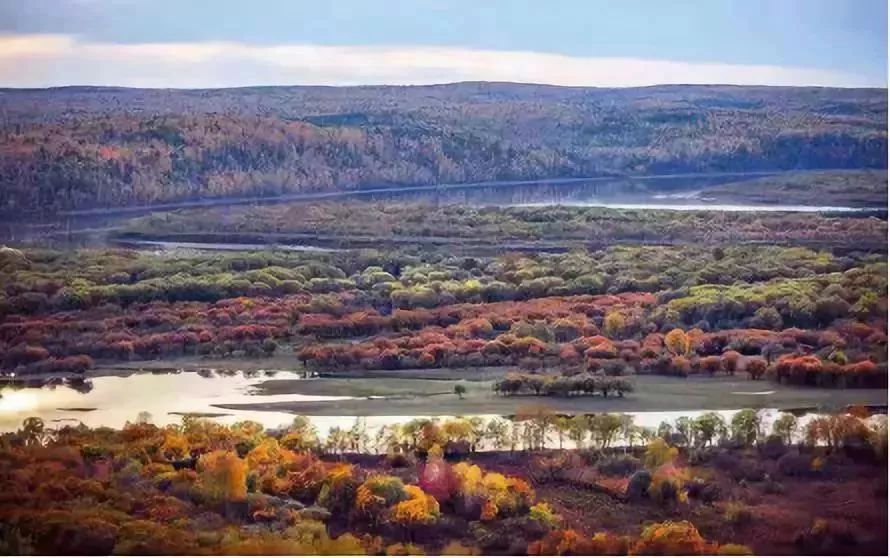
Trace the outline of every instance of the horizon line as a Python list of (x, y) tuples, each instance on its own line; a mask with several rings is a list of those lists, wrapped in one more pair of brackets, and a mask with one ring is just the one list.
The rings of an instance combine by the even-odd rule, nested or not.
[(565, 85), (544, 82), (489, 80), (460, 80), (454, 81), (402, 84), (398, 83), (336, 84), (251, 84), (214, 87), (168, 87), (78, 83), (40, 87), (26, 87), (0, 84), (0, 91), (47, 91), (63, 89), (105, 89), (128, 90), (169, 91), (197, 91), (275, 88), (330, 89), (362, 89), (447, 87), (465, 85), (501, 85), (586, 90), (621, 90), (667, 88), (709, 88), (728, 87), (753, 89), (758, 88), (781, 89), (830, 89), (887, 91), (890, 85), (880, 86), (803, 85), (746, 84), (722, 82), (706, 83), (661, 83), (645, 85), (611, 86), (579, 85)]

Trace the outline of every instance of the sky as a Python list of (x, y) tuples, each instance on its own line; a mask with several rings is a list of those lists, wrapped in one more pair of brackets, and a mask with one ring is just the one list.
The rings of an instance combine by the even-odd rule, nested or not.
[(41, 87), (71, 85), (100, 85), (197, 88), (260, 85), (296, 85), (419, 84), (485, 80), (614, 87), (678, 83), (712, 83), (862, 87), (887, 87), (887, 0), (210, 0), (0, 0), (0, 87)]

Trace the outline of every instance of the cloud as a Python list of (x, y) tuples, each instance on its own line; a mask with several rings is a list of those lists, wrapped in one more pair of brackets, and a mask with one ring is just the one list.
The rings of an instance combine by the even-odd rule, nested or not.
[(262, 45), (227, 42), (121, 44), (84, 41), (70, 35), (0, 35), (0, 87), (42, 87), (68, 85), (110, 85), (139, 87), (182, 88), (226, 87), (256, 85), (294, 85), (425, 84), (461, 81), (507, 81), (564, 85), (614, 87), (668, 84), (814, 85), (844, 87), (887, 86), (855, 74), (827, 70), (761, 65), (743, 65), (621, 58), (579, 57), (548, 53), (421, 46), (335, 46), (304, 44)]

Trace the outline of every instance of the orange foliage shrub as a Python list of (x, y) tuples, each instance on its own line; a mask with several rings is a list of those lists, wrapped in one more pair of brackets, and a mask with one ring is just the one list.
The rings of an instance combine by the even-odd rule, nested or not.
[(358, 487), (356, 494), (355, 507), (363, 515), (375, 518), (381, 515), (384, 510), (408, 498), (409, 494), (401, 480), (396, 477), (379, 475), (373, 475)]
[(247, 463), (232, 452), (219, 450), (201, 456), (198, 462), (198, 470), (202, 487), (213, 497), (218, 500), (232, 502), (245, 500), (247, 493), (246, 481), (247, 477)]
[(689, 352), (690, 346), (690, 341), (688, 335), (681, 329), (677, 328), (672, 330), (664, 336), (664, 344), (667, 349), (676, 356), (684, 356)]
[(629, 548), (629, 538), (621, 537), (608, 533), (597, 533), (591, 538), (587, 538), (572, 529), (551, 531), (544, 538), (530, 544), (527, 551), (529, 555), (558, 555), (565, 556), (572, 555), (576, 556), (583, 555), (627, 555)]
[(429, 524), (435, 522), (438, 518), (440, 514), (439, 505), (434, 497), (424, 492), (420, 487), (413, 485), (406, 485), (405, 490), (409, 499), (398, 502), (393, 506), (391, 511), (392, 517), (397, 523), (408, 526), (412, 526)]
[(640, 537), (631, 550), (631, 554), (638, 555), (701, 555), (713, 553), (713, 545), (708, 544), (693, 525), (689, 521), (656, 523), (645, 528)]

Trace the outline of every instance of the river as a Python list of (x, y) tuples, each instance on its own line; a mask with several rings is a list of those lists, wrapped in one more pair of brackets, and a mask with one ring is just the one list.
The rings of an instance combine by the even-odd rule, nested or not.
[[(271, 428), (290, 422), (296, 412), (310, 416), (321, 432), (333, 426), (349, 427), (359, 415), (365, 417), (369, 428), (401, 422), (432, 413), (442, 417), (454, 414), (490, 416), (512, 412), (516, 403), (497, 399), (457, 401), (439, 396), (396, 399), (381, 395), (332, 394), (290, 392), (273, 394), (258, 393), (257, 387), (267, 374), (182, 371), (176, 374), (131, 373), (93, 377), (78, 390), (63, 385), (21, 389), (0, 386), (0, 431), (16, 430), (28, 416), (41, 416), (49, 425), (74, 424), (120, 427), (145, 410), (158, 425), (180, 422), (183, 413), (199, 413), (225, 423), (252, 419)], [(324, 199), (361, 199), (385, 202), (405, 201), (447, 204), (514, 206), (571, 205), (640, 209), (751, 211), (812, 211), (850, 213), (861, 208), (824, 206), (726, 204), (706, 199), (708, 186), (765, 176), (772, 173), (751, 173), (555, 180), (435, 186), (398, 189), (389, 188), (265, 199), (210, 200), (115, 211), (86, 211), (27, 222), (6, 221), (0, 225), (0, 243), (32, 243), (61, 247), (105, 245), (107, 233), (132, 217), (154, 211), (194, 206), (257, 203), (309, 202)], [(571, 412), (624, 412), (634, 415), (639, 425), (651, 426), (683, 416), (694, 416), (713, 408), (726, 415), (744, 407), (755, 406), (773, 414), (780, 408), (866, 403), (886, 405), (886, 390), (860, 396), (852, 390), (827, 394), (782, 391), (779, 398), (774, 387), (763, 381), (751, 392), (731, 391), (692, 380), (676, 392), (665, 391), (666, 385), (654, 385), (608, 407), (589, 401), (560, 402)], [(265, 245), (146, 242), (143, 248), (234, 249), (264, 249)], [(275, 380), (303, 380), (302, 374), (284, 371), (275, 374)], [(284, 249), (308, 251), (331, 249), (295, 244)], [(659, 408), (659, 401), (671, 400), (672, 408)]]
[[(159, 373), (125, 370), (105, 371), (106, 375), (91, 378), (76, 388), (66, 385), (19, 388), (8, 385), (0, 389), (0, 431), (16, 431), (27, 417), (38, 416), (51, 428), (82, 423), (91, 427), (104, 426), (118, 428), (136, 420), (140, 413), (148, 413), (153, 423), (163, 425), (180, 423), (184, 414), (190, 414), (227, 424), (245, 420), (257, 421), (268, 428), (277, 428), (290, 423), (297, 412), (276, 410), (280, 408), (298, 409), (300, 405), (324, 411), (319, 414), (305, 413), (323, 436), (333, 427), (350, 428), (360, 417), (369, 433), (383, 426), (404, 423), (415, 418), (479, 416), (486, 420), (501, 415), (490, 412), (499, 407), (484, 405), (488, 399), (473, 398), (474, 393), (491, 392), (488, 387), (471, 388), (468, 397), (474, 411), (466, 413), (450, 412), (461, 407), (442, 405), (459, 401), (452, 395), (443, 395), (438, 384), (428, 394), (407, 398), (394, 393), (407, 382), (403, 379), (332, 379), (307, 377), (305, 373), (256, 369), (252, 371), (203, 369)], [(806, 420), (820, 410), (856, 402), (873, 405), (886, 405), (886, 390), (819, 390), (776, 386), (767, 382), (684, 380), (655, 377), (639, 377), (635, 380), (644, 387), (623, 402), (613, 398), (614, 404), (630, 403), (626, 411), (638, 426), (656, 427), (662, 422), (672, 423), (680, 416), (694, 417), (712, 410), (728, 419), (741, 408), (761, 407), (765, 429), (779, 414), (779, 407), (788, 410), (792, 407)], [(595, 398), (573, 398), (572, 406), (579, 412), (603, 412), (602, 399)], [(681, 408), (653, 411), (640, 410), (663, 398), (666, 392)], [(342, 404), (371, 403), (366, 412), (335, 414)], [(285, 393), (276, 393), (262, 387), (269, 384), (294, 386)], [(372, 384), (387, 395), (367, 395), (367, 386)], [(687, 400), (677, 395), (685, 391), (693, 394)], [(493, 401), (516, 400), (490, 395)], [(433, 384), (440, 382), (452, 387), (451, 381), (429, 380)], [(708, 409), (707, 401), (720, 408)]]
[(843, 214), (865, 213), (886, 216), (886, 207), (858, 207), (820, 204), (774, 204), (735, 203), (708, 197), (708, 188), (728, 183), (736, 183), (779, 174), (772, 172), (749, 173), (715, 173), (514, 181), (405, 187), (367, 188), (360, 190), (287, 195), (261, 198), (238, 198), (204, 199), (148, 206), (72, 211), (50, 216), (21, 219), (7, 218), (0, 220), (0, 242), (15, 245), (29, 243), (58, 247), (103, 246), (107, 235), (129, 219), (155, 212), (201, 207), (313, 202), (350, 199), (377, 202), (410, 202), (437, 205), (501, 206), (505, 207), (558, 205), (631, 209), (697, 210), (769, 212), (823, 212)]

